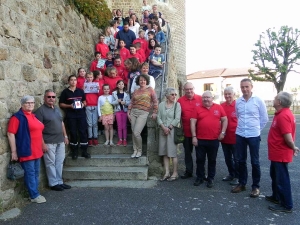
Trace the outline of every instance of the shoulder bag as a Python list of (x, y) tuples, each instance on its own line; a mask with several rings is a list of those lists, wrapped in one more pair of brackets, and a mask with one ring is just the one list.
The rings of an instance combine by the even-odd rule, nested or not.
[[(177, 144), (183, 143), (184, 139), (184, 133), (182, 128), (182, 124), (181, 119), (178, 125), (173, 127), (174, 131), (174, 143)], [(175, 118), (176, 108), (178, 103), (176, 101), (175, 105), (174, 114), (174, 120)]]

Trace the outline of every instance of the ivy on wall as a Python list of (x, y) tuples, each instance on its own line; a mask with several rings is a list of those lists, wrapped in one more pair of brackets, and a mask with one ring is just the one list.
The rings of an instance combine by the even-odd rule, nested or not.
[(109, 22), (112, 18), (112, 14), (110, 10), (107, 5), (106, 1), (104, 0), (66, 0), (67, 4), (71, 5), (74, 8), (80, 13), (90, 20), (93, 25), (99, 28), (103, 28), (109, 24)]

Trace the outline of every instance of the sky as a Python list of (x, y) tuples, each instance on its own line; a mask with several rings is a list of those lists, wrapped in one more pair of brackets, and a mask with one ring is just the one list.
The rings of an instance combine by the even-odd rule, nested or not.
[(278, 30), (279, 27), (286, 25), (300, 29), (299, 8), (296, 0), (225, 0), (186, 0), (186, 61), (186, 73), (190, 74), (196, 71), (223, 68), (235, 68), (250, 67), (252, 60), (254, 45), (258, 39), (260, 34), (268, 29), (274, 27)]

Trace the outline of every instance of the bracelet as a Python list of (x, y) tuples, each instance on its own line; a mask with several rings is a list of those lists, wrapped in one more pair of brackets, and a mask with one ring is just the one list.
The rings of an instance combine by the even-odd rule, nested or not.
[(68, 136), (64, 136), (64, 137), (68, 139)]

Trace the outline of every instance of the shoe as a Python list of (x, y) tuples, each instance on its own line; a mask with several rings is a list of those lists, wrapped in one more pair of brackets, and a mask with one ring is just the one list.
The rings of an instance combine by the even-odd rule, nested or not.
[(93, 139), (93, 145), (95, 146), (99, 145), (99, 143), (97, 139)]
[(280, 205), (271, 205), (273, 206), (269, 206), (268, 208), (273, 211), (279, 212), (292, 213), (292, 209), (288, 209)]
[(194, 183), (194, 186), (198, 186), (202, 184), (204, 181), (203, 179), (197, 178), (196, 179)]
[(71, 186), (66, 184), (60, 184), (60, 186), (64, 189), (71, 189)]
[(238, 178), (235, 178), (228, 184), (233, 185), (238, 185), (239, 183), (239, 182)]
[(51, 190), (58, 191), (62, 191), (65, 189), (58, 184), (57, 185), (50, 187)]
[(215, 185), (214, 184), (212, 180), (208, 180), (207, 185), (205, 185), (209, 188), (211, 188)]
[(35, 203), (39, 203), (37, 204), (41, 203), (45, 203), (46, 201), (45, 197), (44, 197), (40, 195), (39, 196), (33, 199), (31, 199), (31, 202)]
[(93, 146), (93, 140), (91, 139), (89, 140), (88, 141), (88, 146)]
[(207, 176), (204, 176), (203, 180), (205, 181), (209, 181), (208, 180)]
[(229, 175), (225, 177), (221, 180), (224, 181), (232, 181), (234, 178), (230, 175)]
[(167, 181), (171, 182), (174, 181), (178, 180), (179, 176), (178, 175), (176, 176), (172, 176), (167, 179)]
[(127, 145), (127, 140), (124, 139), (123, 142), (123, 146), (126, 147)]
[(278, 204), (281, 203), (272, 196), (265, 196), (265, 200), (271, 202), (275, 204)]
[(246, 190), (246, 187), (243, 185), (239, 184), (231, 190), (231, 193), (239, 193)]
[(82, 157), (87, 158), (91, 158), (91, 155), (86, 151), (88, 150), (83, 150), (82, 154), (81, 155)]
[(109, 145), (111, 146), (115, 146), (115, 145), (112, 140), (111, 142), (110, 140)]
[(135, 157), (137, 158), (141, 157), (142, 153), (141, 151), (138, 151)]
[(182, 179), (186, 179), (194, 176), (190, 173), (186, 172), (185, 174), (181, 176)]
[(160, 180), (161, 182), (164, 181), (168, 180), (170, 177), (170, 175), (164, 175)]
[(71, 152), (72, 156), (72, 159), (75, 160), (78, 158), (78, 150), (72, 150), (72, 154)]
[(117, 143), (117, 146), (123, 145), (123, 141), (121, 140), (120, 139)]
[(135, 158), (137, 153), (137, 151), (134, 151), (132, 155), (131, 154), (131, 158)]
[(254, 198), (259, 197), (260, 193), (259, 189), (257, 188), (253, 188), (250, 194), (250, 197)]
[(109, 145), (109, 141), (108, 140), (103, 144), (107, 146)]

